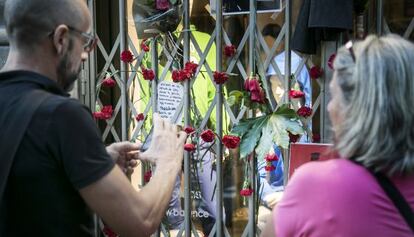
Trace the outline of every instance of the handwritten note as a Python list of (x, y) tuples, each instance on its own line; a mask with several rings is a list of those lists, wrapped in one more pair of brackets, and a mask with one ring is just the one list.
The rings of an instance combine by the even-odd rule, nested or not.
[(167, 119), (171, 120), (175, 113), (183, 97), (183, 86), (179, 84), (170, 82), (161, 82), (158, 86), (158, 111), (161, 117)]

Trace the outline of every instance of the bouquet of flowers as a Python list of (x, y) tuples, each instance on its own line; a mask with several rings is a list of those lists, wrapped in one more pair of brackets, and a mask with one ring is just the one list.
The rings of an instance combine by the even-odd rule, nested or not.
[(133, 0), (133, 16), (136, 27), (138, 38), (143, 39), (149, 38), (157, 35), (160, 33), (164, 33), (174, 31), (177, 27), (181, 20), (182, 12), (182, 0)]

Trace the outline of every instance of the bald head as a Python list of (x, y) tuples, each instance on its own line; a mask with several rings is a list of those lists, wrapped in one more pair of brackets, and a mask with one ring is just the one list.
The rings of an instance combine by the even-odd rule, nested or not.
[(5, 10), (4, 14), (7, 32), (11, 45), (23, 49), (31, 49), (35, 47), (53, 31), (58, 25), (63, 24), (76, 28), (82, 25), (88, 24), (90, 20), (89, 17), (87, 7), (84, 0), (7, 0), (5, 4)]

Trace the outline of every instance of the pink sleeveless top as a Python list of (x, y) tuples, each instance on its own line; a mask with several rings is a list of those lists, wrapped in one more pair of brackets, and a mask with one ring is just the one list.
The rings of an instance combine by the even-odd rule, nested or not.
[[(311, 162), (299, 168), (295, 173), (287, 186), (282, 200), (276, 207), (273, 213), (275, 232), (277, 237), (341, 237), (398, 237), (414, 237), (413, 233), (392, 202), (387, 196), (372, 175), (362, 167), (344, 159), (337, 159), (320, 162)], [(414, 176), (403, 178), (392, 178), (393, 182), (414, 210)]]

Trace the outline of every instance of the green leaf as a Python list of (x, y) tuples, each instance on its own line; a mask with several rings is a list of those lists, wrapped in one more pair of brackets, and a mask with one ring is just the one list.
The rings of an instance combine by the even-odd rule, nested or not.
[(272, 126), (273, 125), (269, 122), (267, 122), (266, 126), (263, 126), (262, 133), (259, 143), (255, 150), (257, 155), (258, 161), (261, 162), (264, 158), (265, 156), (273, 146), (273, 140), (274, 134)]
[(298, 116), (294, 109), (290, 109), (288, 104), (284, 104), (282, 105), (272, 114), (277, 115), (284, 116), (288, 118), (293, 118), (298, 119)]
[(232, 130), (231, 131), (232, 134), (235, 134), (241, 137), (258, 121), (265, 118), (267, 116), (263, 116), (254, 118), (246, 119), (242, 119), (237, 125), (233, 126)]
[(299, 121), (300, 120), (290, 119), (288, 118), (280, 115), (276, 115), (274, 114), (270, 117), (269, 122), (272, 126), (273, 134), (273, 141), (280, 147), (287, 149), (289, 144), (289, 138), (288, 131), (293, 131), (297, 134), (303, 134), (303, 129)]
[(269, 116), (264, 116), (262, 117), (256, 118), (254, 124), (251, 129), (247, 131), (247, 132), (242, 138), (240, 146), (240, 157), (243, 158), (253, 152), (257, 144), (257, 143), (261, 137), (262, 129), (267, 123), (268, 119), (269, 121)]

